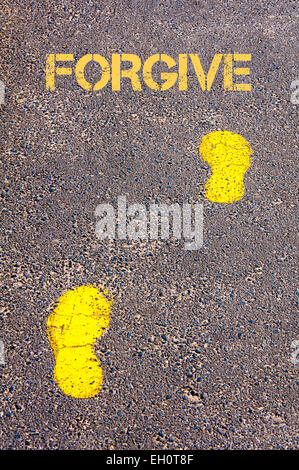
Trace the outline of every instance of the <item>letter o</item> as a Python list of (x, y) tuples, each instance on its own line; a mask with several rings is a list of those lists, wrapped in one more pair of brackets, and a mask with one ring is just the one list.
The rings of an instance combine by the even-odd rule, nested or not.
[[(86, 54), (78, 60), (77, 65), (76, 63), (75, 73), (78, 84), (85, 90), (92, 90), (97, 91), (105, 87), (108, 82), (110, 78), (110, 67), (108, 61), (102, 56), (98, 54)], [(94, 86), (86, 80), (84, 74), (84, 70), (87, 64), (92, 61), (97, 63), (101, 66), (102, 70), (102, 74), (101, 78)]]

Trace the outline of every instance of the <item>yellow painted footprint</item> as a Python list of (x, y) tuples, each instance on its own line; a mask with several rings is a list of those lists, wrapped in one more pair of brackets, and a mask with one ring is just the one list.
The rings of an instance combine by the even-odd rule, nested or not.
[(223, 203), (231, 203), (237, 201), (243, 197), (244, 193), (244, 184), (243, 179), (245, 173), (251, 165), (253, 151), (250, 145), (242, 136), (226, 131), (217, 131), (210, 133), (203, 137), (202, 141), (199, 148), (199, 152), (203, 160), (209, 164), (212, 170), (212, 175), (205, 186), (205, 197), (212, 202)]
[(58, 304), (47, 320), (47, 332), (55, 358), (54, 379), (65, 394), (77, 398), (85, 398), (94, 397), (101, 389), (103, 377), (99, 361), (93, 350), (93, 345), (109, 324), (113, 300), (107, 291), (92, 285), (78, 287), (68, 291), (58, 299)]

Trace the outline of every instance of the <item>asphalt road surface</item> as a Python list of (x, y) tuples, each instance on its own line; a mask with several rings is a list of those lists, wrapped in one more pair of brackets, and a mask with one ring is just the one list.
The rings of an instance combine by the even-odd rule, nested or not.
[[(0, 365), (0, 448), (7, 449), (298, 449), (297, 406), (298, 367), (293, 343), (299, 339), (296, 305), (296, 170), (298, 154), (296, 135), (298, 105), (291, 102), (291, 83), (297, 78), (296, 41), (298, 14), (295, 1), (81, 1), (4, 1), (1, 16), (1, 79), (5, 85), (5, 104), (1, 106), (1, 254), (2, 280), (0, 338), (4, 346), (5, 364)], [(109, 327), (94, 346), (104, 374), (102, 390), (93, 398), (77, 399), (64, 394), (53, 378), (54, 356), (46, 334), (46, 322), (59, 297), (70, 289), (91, 284), (103, 285), (115, 298)], [(215, 54), (251, 53), (249, 76), (234, 76), (234, 81), (252, 83), (251, 91), (224, 91), (222, 62), (210, 91), (203, 91), (191, 66), (188, 70), (188, 90), (179, 90), (177, 83), (167, 91), (153, 91), (141, 79), (142, 91), (133, 91), (130, 80), (121, 77), (121, 91), (112, 91), (110, 83), (99, 91), (85, 90), (76, 82), (74, 71), (77, 61), (86, 54), (101, 54), (111, 65), (111, 54), (137, 54), (143, 64), (153, 54), (167, 54), (177, 62), (179, 54), (198, 54), (207, 71)], [(184, 240), (99, 240), (95, 234), (95, 209), (100, 202), (115, 205), (120, 195), (126, 195), (129, 204), (202, 202), (204, 213), (203, 247), (195, 251), (184, 250)], [(204, 187), (211, 174), (210, 166), (201, 159), (198, 151), (202, 136), (220, 129), (244, 136), (254, 151), (253, 163), (245, 175), (245, 194), (239, 201), (228, 204), (210, 202), (204, 195)], [(55, 90), (46, 90), (46, 54), (73, 54), (75, 60), (57, 65), (72, 68), (72, 75), (55, 77)], [(85, 78), (96, 84), (99, 65), (87, 64)]]

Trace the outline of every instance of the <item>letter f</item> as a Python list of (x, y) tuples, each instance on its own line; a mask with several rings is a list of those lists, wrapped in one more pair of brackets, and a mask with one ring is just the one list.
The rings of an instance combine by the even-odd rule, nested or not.
[(55, 61), (73, 61), (73, 54), (48, 54), (46, 62), (46, 89), (51, 91), (55, 90), (55, 75), (72, 75), (72, 69), (65, 67), (57, 67), (55, 70)]

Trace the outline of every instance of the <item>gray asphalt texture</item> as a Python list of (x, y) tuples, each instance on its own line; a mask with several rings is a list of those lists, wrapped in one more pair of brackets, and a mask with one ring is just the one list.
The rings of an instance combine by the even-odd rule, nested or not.
[[(6, 364), (0, 367), (0, 448), (9, 449), (298, 449), (298, 394), (298, 367), (291, 362), (291, 342), (299, 338), (296, 308), (296, 173), (298, 150), (295, 137), (298, 107), (290, 102), (290, 83), (297, 78), (296, 55), (297, 10), (295, 1), (126, 1), (41, 1), (3, 1), (0, 78), (6, 85), (5, 105), (1, 107), (1, 250), (2, 281), (0, 338), (5, 344)], [(72, 77), (57, 77), (57, 90), (50, 92), (45, 89), (45, 58), (47, 53), (74, 53), (76, 60), (87, 53), (99, 53), (111, 61), (111, 53), (136, 53), (144, 60), (154, 53), (170, 54), (176, 61), (179, 53), (199, 53), (206, 70), (215, 53), (238, 52), (252, 53), (251, 74), (252, 92), (223, 92), (221, 67), (210, 92), (202, 92), (191, 68), (188, 92), (179, 92), (176, 85), (167, 92), (154, 92), (144, 86), (143, 92), (133, 92), (129, 82), (123, 79), (121, 92), (112, 92), (109, 84), (100, 92), (83, 91)], [(93, 283), (108, 287), (115, 299), (110, 326), (95, 346), (104, 374), (103, 389), (94, 399), (80, 400), (64, 396), (53, 379), (54, 358), (46, 334), (46, 320), (58, 297), (70, 288)], [(185, 251), (181, 240), (145, 242), (101, 241), (96, 238), (94, 211), (99, 202), (116, 205), (118, 195), (127, 195), (128, 203), (165, 202), (204, 202), (204, 247), (197, 251)], [(254, 162), (245, 177), (246, 195), (238, 202), (227, 205), (212, 203), (204, 198), (204, 187), (211, 170), (199, 157), (198, 149), (202, 136), (216, 130), (228, 130), (246, 137), (254, 151)], [(96, 68), (86, 71), (95, 78)]]

